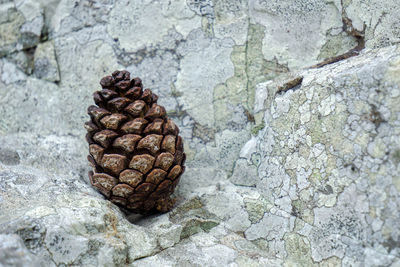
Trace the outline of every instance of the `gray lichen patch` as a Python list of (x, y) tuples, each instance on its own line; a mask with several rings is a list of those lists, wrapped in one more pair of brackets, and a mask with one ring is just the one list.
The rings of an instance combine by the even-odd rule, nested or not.
[(265, 213), (269, 212), (272, 207), (271, 203), (270, 203), (265, 199), (262, 197), (257, 198), (259, 199), (246, 198), (244, 199), (245, 207), (246, 210), (249, 216), (249, 220), (254, 224), (254, 223), (258, 223), (263, 217)]
[(59, 81), (60, 79), (59, 71), (54, 49), (54, 43), (50, 41), (44, 43), (40, 43), (37, 47), (35, 51), (34, 58), (34, 73), (37, 78), (42, 79), (53, 82)]
[(20, 162), (20, 157), (17, 151), (5, 148), (1, 148), (3, 149), (0, 149), (0, 162), (1, 162), (6, 165), (18, 165)]

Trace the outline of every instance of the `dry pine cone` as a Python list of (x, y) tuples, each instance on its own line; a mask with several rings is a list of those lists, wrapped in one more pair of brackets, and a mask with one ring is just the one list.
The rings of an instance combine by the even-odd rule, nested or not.
[(85, 123), (85, 127), (88, 132), (86, 136), (89, 146), (89, 154), (88, 159), (94, 170), (89, 172), (89, 178), (92, 185), (113, 202), (133, 212), (145, 214), (155, 211), (165, 212), (170, 210), (175, 202), (170, 198), (184, 170), (185, 155), (183, 151), (183, 141), (179, 135), (179, 130), (172, 120), (168, 118), (164, 107), (157, 104), (158, 96), (149, 89), (143, 90), (142, 81), (138, 78), (130, 79), (130, 73), (126, 71), (115, 71), (112, 75), (104, 77), (100, 82), (103, 89), (93, 94), (95, 105), (90, 106), (88, 110), (91, 120)]

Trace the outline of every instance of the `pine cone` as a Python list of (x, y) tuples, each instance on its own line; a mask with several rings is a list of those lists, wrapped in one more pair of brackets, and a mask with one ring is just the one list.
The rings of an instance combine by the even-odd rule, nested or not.
[(167, 117), (165, 108), (157, 104), (158, 96), (149, 89), (143, 90), (141, 79), (137, 78), (130, 80), (130, 73), (126, 71), (115, 71), (112, 75), (104, 77), (100, 82), (103, 89), (93, 94), (95, 105), (90, 106), (88, 110), (91, 120), (85, 123), (85, 127), (88, 132), (86, 138), (89, 144), (89, 154), (88, 159), (94, 170), (89, 172), (90, 183), (114, 203), (136, 213), (146, 214), (155, 211), (166, 212), (172, 209), (174, 201), (170, 196), (173, 192), (184, 170), (185, 155), (183, 151), (183, 141), (179, 135), (179, 130), (172, 120)]

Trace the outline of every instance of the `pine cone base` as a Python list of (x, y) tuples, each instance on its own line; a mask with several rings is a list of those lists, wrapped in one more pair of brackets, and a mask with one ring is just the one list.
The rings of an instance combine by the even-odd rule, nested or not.
[(93, 169), (89, 174), (89, 179), (92, 185), (107, 198), (116, 204), (132, 212), (143, 214), (148, 214), (155, 211), (166, 212), (172, 209), (175, 202), (171, 197), (185, 169), (184, 163), (186, 158), (183, 148), (183, 141), (179, 134), (179, 129), (172, 120), (168, 118), (164, 107), (157, 104), (158, 96), (149, 89), (144, 90), (140, 78), (130, 79), (129, 71), (116, 71), (110, 76), (105, 77), (99, 82), (103, 89), (93, 94), (95, 104), (87, 108), (91, 120), (85, 123), (87, 133), (86, 138), (89, 144), (89, 152), (88, 159)]

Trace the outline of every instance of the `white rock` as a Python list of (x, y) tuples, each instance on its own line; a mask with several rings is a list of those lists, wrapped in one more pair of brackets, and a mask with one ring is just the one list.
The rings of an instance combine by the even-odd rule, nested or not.
[(14, 234), (10, 235), (4, 234), (0, 234), (0, 265), (5, 266), (24, 266), (31, 267), (38, 266), (39, 262), (38, 258), (27, 249), (19, 236)]

